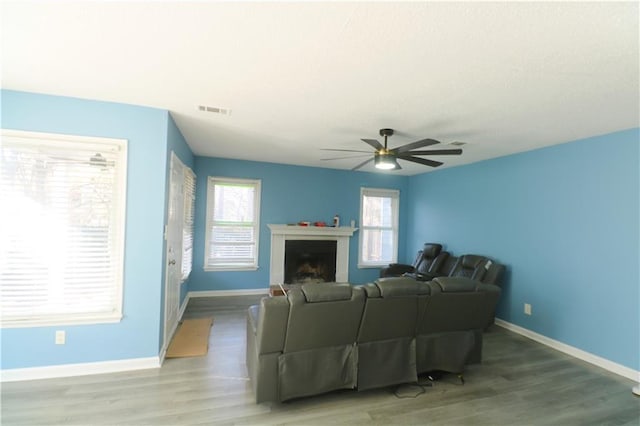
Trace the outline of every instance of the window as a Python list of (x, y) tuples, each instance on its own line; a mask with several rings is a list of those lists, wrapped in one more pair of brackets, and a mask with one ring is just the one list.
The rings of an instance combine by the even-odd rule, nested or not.
[(121, 320), (126, 184), (126, 141), (121, 140), (11, 131), (3, 131), (0, 152), (0, 190), (3, 207), (0, 211), (0, 303), (3, 327), (84, 323), (114, 322)]
[(193, 245), (194, 223), (195, 191), (195, 186), (196, 178), (191, 169), (185, 166), (184, 171), (184, 184), (183, 189), (184, 199), (183, 222), (182, 264), (181, 262), (182, 280), (185, 281), (191, 273), (193, 260)]
[(375, 267), (397, 262), (399, 201), (399, 191), (393, 190), (366, 188), (361, 188), (361, 204), (359, 244), (359, 267)]
[(209, 177), (207, 193), (207, 217), (206, 240), (204, 270), (236, 270), (257, 269), (261, 182), (257, 180), (236, 179), (216, 177)]

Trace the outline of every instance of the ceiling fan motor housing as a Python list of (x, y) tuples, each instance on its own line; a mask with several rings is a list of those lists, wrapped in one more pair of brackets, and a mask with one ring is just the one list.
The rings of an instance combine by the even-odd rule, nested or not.
[(384, 129), (380, 129), (379, 132), (380, 136), (385, 136), (383, 137), (391, 136), (394, 134), (394, 130), (392, 129), (386, 128), (382, 128)]

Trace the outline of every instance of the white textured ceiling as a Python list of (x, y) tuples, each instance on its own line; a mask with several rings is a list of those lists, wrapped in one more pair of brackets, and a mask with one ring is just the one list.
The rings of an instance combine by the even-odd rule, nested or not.
[[(14, 2), (2, 1), (2, 87), (10, 89), (143, 105), (170, 110), (195, 155), (350, 169), (363, 159), (320, 161), (333, 155), (318, 148), (369, 149), (359, 138), (379, 138), (378, 129), (389, 126), (398, 132), (389, 141), (391, 148), (429, 136), (447, 144), (454, 141), (468, 142), (461, 157), (438, 157), (448, 167), (619, 130), (639, 126), (639, 2), (614, 3), (538, 2), (485, 3), (481, 2), (296, 2)], [(401, 161), (403, 170), (389, 173), (416, 174), (431, 168)], [(228, 116), (197, 111), (198, 104), (232, 109)], [(361, 170), (375, 171), (371, 164)]]

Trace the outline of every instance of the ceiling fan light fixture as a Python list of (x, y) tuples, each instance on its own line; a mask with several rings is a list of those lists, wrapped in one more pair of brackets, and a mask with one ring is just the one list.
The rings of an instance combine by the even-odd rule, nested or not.
[(383, 155), (377, 154), (375, 156), (375, 168), (383, 170), (391, 170), (397, 168), (397, 164), (395, 158), (392, 156), (384, 154)]

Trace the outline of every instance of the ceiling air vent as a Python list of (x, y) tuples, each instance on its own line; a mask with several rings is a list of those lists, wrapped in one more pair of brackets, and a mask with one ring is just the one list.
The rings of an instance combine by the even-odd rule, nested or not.
[(198, 109), (199, 111), (212, 113), (223, 115), (231, 115), (232, 110), (229, 108), (214, 107), (210, 106), (202, 105), (198, 105)]

